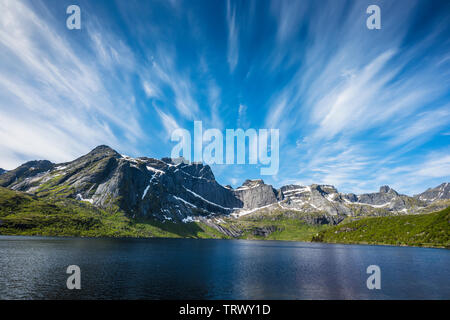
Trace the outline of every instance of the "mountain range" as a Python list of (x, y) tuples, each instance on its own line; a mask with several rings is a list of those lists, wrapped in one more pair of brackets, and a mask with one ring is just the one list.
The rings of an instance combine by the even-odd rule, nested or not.
[(169, 158), (157, 159), (145, 157), (133, 158), (119, 153), (107, 146), (102, 145), (97, 147), (87, 154), (70, 162), (56, 164), (46, 160), (39, 160), (27, 162), (13, 170), (7, 171), (0, 175), (0, 186), (46, 198), (70, 198), (88, 202), (99, 208), (123, 211), (129, 218), (149, 218), (165, 221), (181, 222), (217, 220), (221, 217), (237, 218), (255, 213), (265, 213), (303, 214), (319, 224), (337, 224), (347, 217), (362, 216), (379, 216), (424, 213), (447, 207), (450, 196), (450, 183), (445, 183), (414, 196), (400, 194), (388, 186), (381, 186), (378, 192), (362, 194), (340, 193), (334, 186), (314, 184), (309, 186), (289, 185), (276, 189), (262, 180), (247, 180), (239, 187), (234, 189), (230, 186), (222, 186), (216, 181), (210, 166), (199, 163), (186, 164), (179, 159), (173, 160)]

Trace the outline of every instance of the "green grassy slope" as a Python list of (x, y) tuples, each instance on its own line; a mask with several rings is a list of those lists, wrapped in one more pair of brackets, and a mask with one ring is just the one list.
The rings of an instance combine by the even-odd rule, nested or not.
[[(230, 238), (201, 222), (183, 223), (162, 222), (154, 220), (132, 220), (119, 211), (105, 211), (85, 202), (68, 199), (39, 197), (0, 187), (0, 235), (82, 236), (91, 237), (167, 237), (190, 238)], [(289, 240), (296, 241), (315, 241), (336, 243), (384, 244), (418, 246), (450, 247), (450, 207), (444, 210), (427, 214), (396, 216), (358, 218), (352, 222), (350, 218), (337, 226), (319, 225), (311, 225), (302, 220), (303, 216), (285, 212), (259, 213), (241, 217), (240, 219), (224, 218), (223, 227), (242, 231), (241, 239)], [(260, 234), (263, 229), (272, 229), (266, 236)]]
[(67, 199), (51, 199), (40, 198), (19, 192), (0, 187), (0, 235), (28, 235), (106, 237), (174, 237), (197, 238), (224, 238), (224, 235), (201, 223), (181, 223), (161, 222), (153, 220), (134, 221), (126, 217), (120, 212), (107, 212), (97, 208), (85, 202)]
[[(230, 218), (224, 219), (225, 221), (224, 227), (230, 227), (230, 226), (243, 231), (241, 239), (255, 239), (301, 241), (311, 241), (312, 237), (320, 231), (330, 227), (327, 225), (314, 225), (308, 224), (303, 220), (301, 214), (286, 214), (286, 212), (280, 210), (272, 213), (254, 213), (250, 215), (244, 216), (238, 219)], [(265, 236), (257, 235), (257, 229), (270, 228), (276, 230)]]
[(450, 207), (441, 211), (427, 214), (365, 218), (336, 226), (320, 232), (313, 239), (313, 241), (332, 243), (348, 243), (398, 245), (443, 247), (450, 248)]

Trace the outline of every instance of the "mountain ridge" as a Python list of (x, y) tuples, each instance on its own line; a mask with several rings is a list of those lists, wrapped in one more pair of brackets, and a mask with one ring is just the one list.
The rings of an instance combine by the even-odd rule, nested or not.
[(314, 184), (309, 186), (291, 185), (283, 186), (277, 189), (260, 179), (246, 181), (239, 187), (235, 189), (229, 186), (223, 186), (218, 183), (210, 167), (199, 163), (189, 164), (167, 158), (158, 159), (145, 157), (134, 158), (122, 155), (106, 145), (101, 145), (73, 161), (56, 164), (46, 160), (29, 161), (14, 169), (0, 175), (0, 186), (41, 196), (53, 198), (70, 198), (88, 202), (100, 208), (116, 211), (121, 210), (132, 218), (151, 217), (162, 221), (169, 220), (187, 222), (199, 219), (224, 216), (237, 218), (257, 212), (271, 213), (280, 211), (307, 214), (317, 214), (325, 218), (324, 223), (336, 223), (349, 216), (370, 215), (380, 216), (394, 214), (420, 213), (433, 204), (450, 199), (450, 183), (445, 183), (413, 197), (401, 194), (388, 186), (381, 186), (379, 192), (362, 194), (340, 193), (334, 186)]

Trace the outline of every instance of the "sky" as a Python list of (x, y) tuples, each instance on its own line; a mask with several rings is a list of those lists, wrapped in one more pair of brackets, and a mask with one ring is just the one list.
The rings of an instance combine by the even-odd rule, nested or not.
[[(211, 165), (217, 181), (237, 187), (247, 179), (261, 179), (277, 188), (286, 184), (333, 184), (342, 192), (376, 192), (381, 185), (389, 185), (401, 193), (416, 194), (450, 179), (450, 2), (434, 0), (359, 1), (259, 0), (232, 1), (220, 0), (159, 0), (149, 1), (117, 0), (58, 0), (34, 1), (0, 0), (0, 167), (10, 170), (29, 160), (47, 159), (56, 163), (73, 160), (101, 144), (109, 145), (123, 155), (161, 158), (169, 156), (175, 144), (169, 137), (176, 128), (193, 129), (194, 121), (202, 121), (204, 129), (280, 129), (280, 166), (277, 175), (260, 176), (260, 165)], [(81, 30), (68, 30), (66, 8), (73, 3), (81, 8)], [(366, 8), (374, 3), (381, 8), (381, 30), (368, 30)]]

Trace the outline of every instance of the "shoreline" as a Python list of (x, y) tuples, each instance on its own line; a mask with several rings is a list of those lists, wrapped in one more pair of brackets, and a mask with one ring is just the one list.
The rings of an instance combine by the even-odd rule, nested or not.
[(380, 246), (387, 247), (410, 248), (417, 248), (440, 249), (449, 250), (450, 246), (444, 246), (424, 245), (420, 246), (414, 245), (398, 245), (382, 243), (378, 243), (376, 244), (364, 242), (358, 243), (328, 242), (311, 241), (291, 240), (258, 239), (230, 238), (205, 238), (183, 237), (144, 237), (120, 236), (116, 237), (100, 236), (97, 237), (93, 236), (74, 236), (66, 235), (62, 236), (54, 235), (8, 235), (0, 234), (0, 239), (0, 241), (5, 240), (1, 238), (2, 237), (35, 237), (61, 239), (84, 239), (88, 240), (105, 239), (105, 240), (114, 239), (120, 240), (123, 239), (147, 239), (155, 239), (178, 240), (214, 240), (237, 241), (258, 241), (263, 242), (267, 241), (282, 242), (294, 242), (312, 244), (348, 245), (351, 246), (357, 245), (360, 246)]

